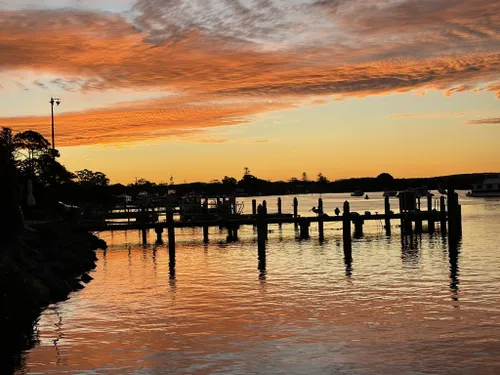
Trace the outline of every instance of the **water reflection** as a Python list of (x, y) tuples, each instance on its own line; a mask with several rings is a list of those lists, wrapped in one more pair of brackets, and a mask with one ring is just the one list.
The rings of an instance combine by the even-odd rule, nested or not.
[(420, 255), (422, 239), (422, 235), (402, 235), (401, 238), (402, 254), (401, 256), (403, 263), (414, 267), (418, 266), (420, 259)]
[(449, 244), (449, 252), (450, 274), (450, 285), (451, 297), (453, 301), (459, 301), (459, 286), (460, 282), (459, 277), (459, 260), (462, 242), (461, 237), (456, 239), (450, 239)]

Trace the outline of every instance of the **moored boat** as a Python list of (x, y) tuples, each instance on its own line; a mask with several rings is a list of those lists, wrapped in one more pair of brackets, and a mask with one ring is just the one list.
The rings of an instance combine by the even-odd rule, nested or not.
[(485, 179), (482, 184), (476, 184), (471, 191), (467, 193), (467, 196), (472, 197), (500, 197), (500, 173), (497, 177)]

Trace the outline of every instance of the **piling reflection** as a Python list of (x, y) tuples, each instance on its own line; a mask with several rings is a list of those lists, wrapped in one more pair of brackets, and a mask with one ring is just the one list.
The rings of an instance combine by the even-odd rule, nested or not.
[(451, 297), (453, 301), (459, 301), (459, 286), (460, 282), (459, 277), (459, 259), (462, 243), (461, 237), (454, 239), (450, 239), (449, 244), (449, 253), (450, 275), (450, 285)]
[(408, 265), (415, 266), (419, 265), (420, 258), (420, 254), (422, 239), (422, 235), (402, 235), (401, 238), (401, 244), (402, 252), (401, 256), (403, 263)]

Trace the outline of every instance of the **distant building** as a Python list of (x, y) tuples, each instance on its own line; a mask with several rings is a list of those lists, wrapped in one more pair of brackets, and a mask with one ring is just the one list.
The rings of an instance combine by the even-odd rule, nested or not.
[(117, 196), (117, 200), (121, 203), (130, 203), (132, 199), (132, 197), (126, 194), (121, 194)]

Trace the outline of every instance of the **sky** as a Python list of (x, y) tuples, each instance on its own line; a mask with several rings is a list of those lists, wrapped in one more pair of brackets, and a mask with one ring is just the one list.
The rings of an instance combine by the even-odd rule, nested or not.
[(396, 177), (416, 177), (481, 172), (500, 172), (500, 0), (107, 0), (0, 0), (0, 125), (19, 131), (33, 129), (51, 140), (50, 97), (59, 97), (62, 105), (55, 107), (55, 144), (61, 153), (61, 162), (73, 171), (85, 168), (106, 173), (113, 182), (129, 183), (138, 178), (167, 183), (172, 175), (175, 182), (209, 181), (229, 175), (240, 178), (246, 166), (256, 177), (283, 181), (306, 172), (311, 179), (320, 172), (331, 180), (352, 177), (375, 176), (385, 171)]

